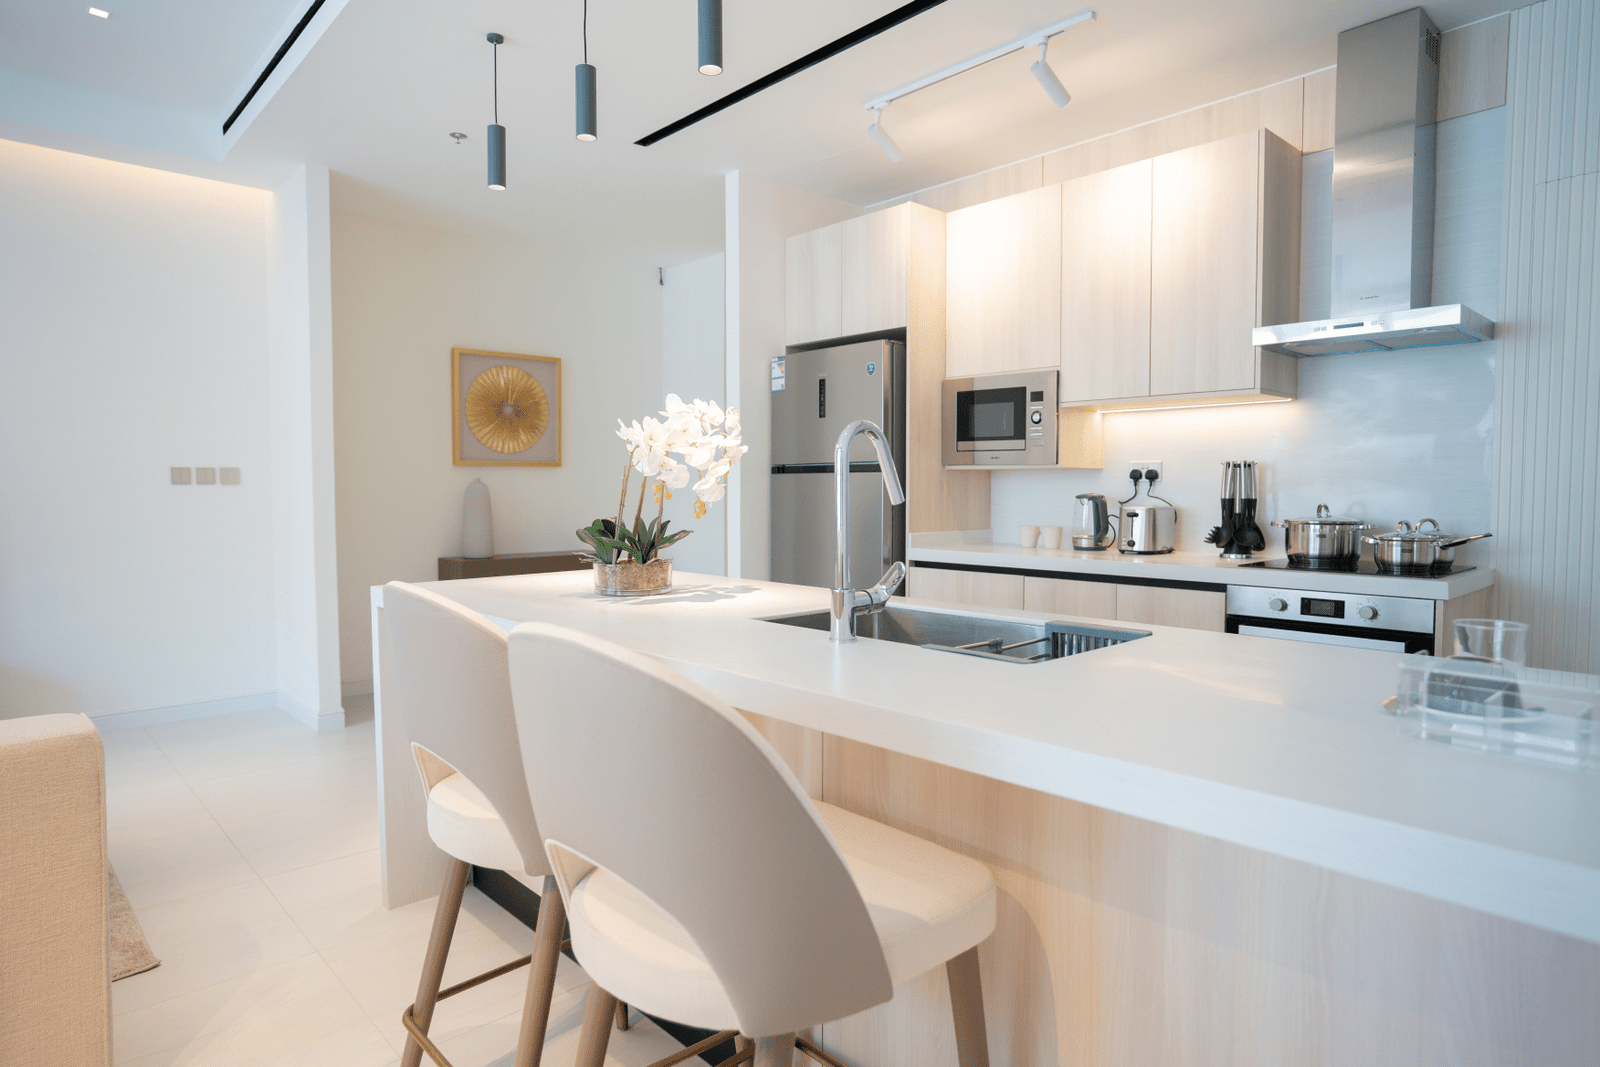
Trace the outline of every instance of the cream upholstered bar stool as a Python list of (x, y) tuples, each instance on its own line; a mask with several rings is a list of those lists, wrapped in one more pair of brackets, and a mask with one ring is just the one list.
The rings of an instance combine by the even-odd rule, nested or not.
[[(659, 662), (601, 639), (543, 623), (524, 623), (510, 634), (510, 674), (523, 762), (557, 884), (565, 897), (574, 953), (593, 981), (576, 1067), (602, 1067), (615, 998), (683, 1024), (723, 1031), (692, 1051), (741, 1035), (739, 1061), (753, 1055), (758, 1067), (789, 1067), (799, 1031), (891, 1000), (893, 985), (942, 964), (949, 979), (960, 1067), (986, 1067), (988, 1059), (977, 948), (996, 925), (996, 884), (987, 866), (940, 846), (829, 804), (811, 801), (769, 744), (731, 706)], [(799, 1049), (826, 1064), (839, 1061), (804, 1039)], [(715, 770), (686, 775), (690, 765)]]
[[(402, 1018), (408, 1034), (401, 1067), (418, 1067), (423, 1052), (443, 1067), (449, 1062), (427, 1035), (437, 1001), (531, 963), (523, 1015), (514, 1063), (518, 1067), (534, 1067), (540, 1062), (564, 925), (564, 908), (545, 855), (526, 786), (509, 689), (506, 632), (482, 616), (433, 593), (407, 583), (390, 582), (384, 592), (384, 637), (393, 691), (384, 692), (385, 709), (396, 708), (427, 795), (427, 828), (432, 841), (451, 857), (424, 959), (416, 1000)], [(467, 882), (473, 865), (543, 877), (534, 953), (440, 992), (440, 984)]]

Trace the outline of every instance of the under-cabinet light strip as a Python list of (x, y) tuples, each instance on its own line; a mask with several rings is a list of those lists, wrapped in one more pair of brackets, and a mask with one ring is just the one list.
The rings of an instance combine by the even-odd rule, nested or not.
[(1185, 410), (1199, 408), (1231, 407), (1292, 402), (1293, 397), (1278, 397), (1265, 399), (1242, 401), (1222, 401), (1211, 403), (1175, 404), (1096, 409), (1102, 414), (1121, 413), (1134, 413), (1150, 411), (1175, 410)]
[(899, 100), (998, 59), (1037, 45), (1078, 25), (1096, 19), (1094, 10), (1085, 10), (1053, 25), (977, 56), (937, 73), (903, 86), (868, 102), (865, 106), (867, 110), (880, 110)]

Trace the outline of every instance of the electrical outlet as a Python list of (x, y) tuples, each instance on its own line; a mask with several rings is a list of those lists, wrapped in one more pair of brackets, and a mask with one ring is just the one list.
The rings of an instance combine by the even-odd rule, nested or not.
[(1162, 461), (1130, 461), (1128, 470), (1130, 474), (1135, 470), (1145, 471), (1152, 470), (1157, 472), (1159, 482), (1164, 475)]
[(176, 485), (186, 485), (191, 484), (191, 469), (187, 467), (175, 467), (170, 468), (171, 476), (171, 484)]
[(198, 467), (194, 469), (196, 484), (206, 485), (215, 484), (216, 476), (216, 469), (212, 467)]
[(225, 485), (239, 485), (241, 481), (240, 468), (234, 467), (220, 467), (219, 472), (220, 484)]

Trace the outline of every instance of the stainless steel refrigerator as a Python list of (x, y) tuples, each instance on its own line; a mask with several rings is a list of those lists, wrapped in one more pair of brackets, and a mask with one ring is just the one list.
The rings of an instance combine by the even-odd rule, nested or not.
[[(875, 340), (787, 354), (772, 360), (771, 574), (775, 581), (832, 588), (835, 562), (834, 449), (841, 431), (854, 420), (869, 419), (885, 430), (902, 482), (906, 473), (906, 392), (905, 345), (899, 341)], [(875, 452), (867, 439), (858, 435), (849, 454), (850, 516), (848, 587), (862, 588), (874, 585), (893, 562), (905, 559), (906, 507), (890, 506)]]

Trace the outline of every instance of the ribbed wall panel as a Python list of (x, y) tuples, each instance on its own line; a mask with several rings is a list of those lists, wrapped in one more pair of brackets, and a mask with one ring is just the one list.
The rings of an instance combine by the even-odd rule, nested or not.
[(1498, 615), (1531, 623), (1530, 665), (1600, 673), (1600, 625), (1595, 598), (1600, 589), (1600, 361), (1595, 331), (1600, 330), (1600, 92), (1600, 5), (1591, 0), (1549, 0), (1512, 12), (1507, 99), (1506, 191), (1499, 348), (1493, 518)]

